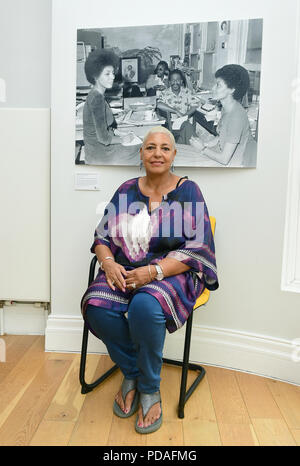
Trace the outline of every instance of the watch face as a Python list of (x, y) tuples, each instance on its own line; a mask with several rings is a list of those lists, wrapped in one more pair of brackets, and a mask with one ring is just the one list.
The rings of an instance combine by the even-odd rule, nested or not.
[(165, 277), (164, 276), (161, 269), (158, 265), (155, 265), (157, 272), (156, 280), (157, 278), (157, 280), (161, 280)]

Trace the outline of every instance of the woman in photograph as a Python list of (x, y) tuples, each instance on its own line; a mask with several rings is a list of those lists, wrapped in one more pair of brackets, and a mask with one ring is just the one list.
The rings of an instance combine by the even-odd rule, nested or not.
[(192, 146), (202, 154), (223, 165), (239, 167), (240, 166), (255, 167), (256, 163), (257, 144), (252, 136), (247, 113), (241, 104), (241, 102), (249, 87), (249, 76), (248, 72), (244, 67), (234, 64), (229, 64), (219, 69), (215, 74), (216, 82), (213, 88), (213, 98), (221, 103), (222, 107), (221, 116), (217, 128), (218, 136), (206, 142), (200, 137), (196, 135), (195, 130), (191, 125), (185, 124), (181, 131), (181, 141), (186, 144), (190, 143)]
[(145, 85), (147, 91), (147, 95), (150, 96), (155, 95), (159, 97), (164, 90), (168, 88), (168, 79), (169, 69), (168, 65), (166, 61), (159, 61), (153, 74), (149, 75)]
[(138, 156), (139, 146), (127, 146), (121, 145), (130, 143), (133, 138), (132, 134), (121, 137), (116, 135), (114, 131), (117, 127), (112, 111), (105, 99), (105, 91), (113, 87), (115, 72), (118, 66), (119, 58), (111, 51), (107, 49), (97, 49), (90, 53), (85, 63), (85, 73), (87, 79), (93, 86), (87, 97), (83, 110), (83, 130), (85, 159), (85, 163), (93, 165), (110, 164), (117, 164), (123, 161), (128, 161), (134, 157), (138, 161)]
[(197, 107), (192, 105), (192, 94), (190, 90), (186, 87), (186, 79), (182, 71), (178, 69), (175, 69), (170, 72), (169, 77), (169, 88), (163, 91), (157, 103), (157, 108), (164, 111), (168, 111), (175, 114), (179, 117), (187, 115), (188, 117), (191, 116)]
[[(192, 311), (196, 300), (206, 287), (211, 290), (218, 289), (218, 284), (213, 237), (206, 205), (198, 185), (191, 180), (174, 175), (170, 170), (176, 154), (174, 137), (165, 127), (154, 127), (145, 136), (140, 152), (140, 157), (146, 172), (145, 176), (128, 180), (119, 187), (105, 210), (104, 215), (96, 230), (91, 252), (96, 254), (100, 265), (98, 275), (83, 296), (81, 304), (83, 316), (93, 334), (104, 342), (111, 358), (120, 368), (124, 377), (121, 387), (115, 398), (113, 410), (118, 417), (126, 418), (138, 411), (135, 427), (136, 431), (142, 434), (156, 431), (162, 425), (162, 410), (160, 390), (162, 359), (166, 329), (171, 333), (182, 327)], [(179, 210), (175, 216), (170, 214), (170, 204), (173, 210), (175, 203)], [(189, 204), (190, 208), (185, 211), (181, 206)]]

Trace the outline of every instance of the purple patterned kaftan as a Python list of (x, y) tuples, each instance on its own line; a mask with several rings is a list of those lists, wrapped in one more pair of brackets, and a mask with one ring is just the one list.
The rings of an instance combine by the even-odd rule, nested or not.
[[(95, 232), (94, 242), (91, 248), (92, 254), (96, 245), (105, 245), (109, 247), (117, 262), (123, 265), (126, 270), (131, 270), (136, 267), (157, 263), (165, 257), (176, 259), (191, 267), (190, 271), (167, 277), (160, 281), (156, 280), (137, 289), (128, 289), (124, 292), (116, 288), (114, 292), (107, 284), (104, 272), (99, 268), (97, 276), (82, 297), (81, 306), (83, 317), (88, 304), (101, 307), (126, 311), (129, 303), (134, 294), (141, 292), (147, 292), (156, 298), (161, 304), (166, 320), (166, 328), (171, 333), (183, 326), (192, 311), (196, 300), (203, 291), (205, 287), (211, 290), (218, 289), (218, 283), (214, 244), (207, 208), (201, 192), (197, 184), (191, 180), (187, 180), (166, 195), (162, 203), (155, 209), (149, 212), (149, 198), (141, 192), (138, 183), (138, 178), (133, 178), (122, 184), (115, 193), (110, 204), (115, 210), (113, 215), (107, 206), (104, 215)], [(138, 203), (132, 211), (132, 202)], [(178, 208), (175, 214), (175, 204)]]

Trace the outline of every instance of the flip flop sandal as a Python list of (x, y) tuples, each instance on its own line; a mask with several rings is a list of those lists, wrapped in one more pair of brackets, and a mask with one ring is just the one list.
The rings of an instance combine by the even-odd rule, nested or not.
[[(150, 394), (140, 393), (140, 400), (142, 408), (143, 416), (144, 419), (149, 410), (155, 403), (160, 402), (161, 405), (161, 400), (160, 393), (158, 390), (156, 393)], [(138, 415), (137, 417), (135, 426), (135, 430), (139, 433), (141, 434), (145, 434), (154, 432), (160, 428), (162, 424), (162, 412), (161, 410), (161, 414), (158, 420), (157, 420), (152, 424), (147, 427), (139, 427), (138, 424)]]
[(126, 413), (122, 410), (116, 401), (117, 400), (114, 401), (113, 410), (114, 414), (122, 418), (126, 418), (131, 416), (132, 415), (137, 411), (139, 402), (139, 396), (138, 392), (136, 388), (137, 382), (136, 384), (136, 379), (128, 379), (124, 378), (121, 386), (123, 402), (125, 403), (126, 396), (131, 390), (136, 389), (135, 395), (133, 400), (132, 403), (130, 411)]

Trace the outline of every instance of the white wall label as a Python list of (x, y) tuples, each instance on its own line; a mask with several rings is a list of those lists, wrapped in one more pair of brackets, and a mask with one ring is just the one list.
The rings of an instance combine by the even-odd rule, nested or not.
[(100, 190), (100, 174), (96, 173), (76, 173), (75, 176), (75, 190)]

